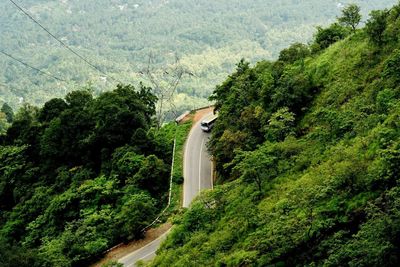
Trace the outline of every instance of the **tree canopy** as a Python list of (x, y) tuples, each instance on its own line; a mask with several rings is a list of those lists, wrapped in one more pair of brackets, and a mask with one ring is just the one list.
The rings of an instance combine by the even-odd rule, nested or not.
[(351, 27), (352, 31), (354, 32), (361, 21), (362, 17), (360, 13), (361, 10), (360, 7), (355, 4), (351, 4), (347, 6), (342, 10), (342, 14), (338, 19), (338, 21), (342, 24), (346, 26)]
[[(0, 253), (0, 266), (86, 266), (109, 248), (118, 243), (142, 237), (142, 229), (150, 223), (166, 203), (172, 148), (172, 136), (166, 134), (164, 129), (154, 130), (154, 120), (156, 98), (147, 87), (135, 88), (130, 85), (118, 85), (116, 89), (94, 97), (90, 90), (85, 89), (68, 93), (64, 99), (59, 98), (51, 99), (40, 108), (27, 105), (19, 110), (3, 138), (3, 143), (0, 147), (0, 242), (2, 249)], [(5, 104), (4, 111), (12, 114)], [(149, 145), (143, 148), (143, 142)]]

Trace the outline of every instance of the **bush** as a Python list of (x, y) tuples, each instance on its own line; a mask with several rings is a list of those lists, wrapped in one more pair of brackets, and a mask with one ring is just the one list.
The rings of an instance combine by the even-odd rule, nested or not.
[(300, 43), (295, 43), (288, 48), (281, 51), (279, 56), (279, 60), (290, 64), (295, 62), (298, 60), (303, 59), (310, 55), (310, 50), (308, 46)]
[(385, 62), (384, 65), (384, 69), (382, 74), (383, 78), (388, 79), (390, 79), (393, 83), (391, 84), (395, 85), (399, 83), (397, 82), (400, 82), (400, 50), (396, 49), (392, 54)]
[(365, 30), (371, 42), (376, 45), (379, 46), (383, 44), (385, 40), (384, 39), (384, 33), (386, 29), (387, 25), (388, 10), (380, 10), (378, 11), (373, 11), (370, 13), (370, 17), (367, 22), (366, 25)]
[(346, 28), (337, 23), (332, 24), (329, 28), (327, 28), (317, 27), (317, 33), (316, 33), (314, 38), (314, 42), (312, 46), (312, 52), (317, 52), (321, 50), (325, 49), (336, 42), (345, 38), (349, 35), (349, 30)]

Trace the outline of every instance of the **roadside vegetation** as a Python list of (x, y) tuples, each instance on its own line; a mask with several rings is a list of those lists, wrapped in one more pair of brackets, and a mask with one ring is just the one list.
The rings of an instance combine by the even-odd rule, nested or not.
[[(137, 89), (128, 85), (119, 85), (115, 90), (93, 97), (90, 90), (73, 91), (63, 99), (56, 98), (46, 102), (42, 108), (26, 105), (15, 114), (5, 134), (0, 136), (0, 257), (0, 266), (86, 266), (115, 244), (143, 237), (142, 229), (154, 220), (167, 203), (175, 126), (157, 129), (154, 119), (156, 98), (146, 86)], [(177, 127), (178, 144), (181, 146), (188, 124)], [(5, 114), (11, 116), (10, 108), (4, 107)], [(180, 175), (178, 167), (176, 175)]]
[(175, 213), (179, 211), (182, 205), (183, 182), (184, 180), (183, 174), (184, 152), (184, 146), (187, 138), (191, 129), (193, 121), (191, 116), (190, 119), (176, 126), (176, 143), (174, 163), (173, 178), (172, 183), (171, 206), (164, 217), (170, 217), (171, 213)]
[(356, 28), (361, 18), (357, 15), (359, 11), (353, 6), (347, 6), (338, 21), (330, 26), (318, 29), (311, 45), (295, 44), (281, 51), (278, 61), (260, 61), (253, 67), (243, 59), (237, 66), (236, 71), (214, 90), (211, 100), (216, 101), (219, 118), (214, 128), (209, 146), (216, 161), (219, 185), (199, 197), (186, 212), (175, 217), (175, 226), (150, 266), (399, 266), (400, 262), (400, 83), (400, 3), (389, 10), (372, 11), (363, 29)]
[[(172, 176), (171, 193), (171, 198), (170, 205), (163, 213), (155, 225), (165, 222), (174, 214), (178, 213), (182, 206), (183, 182), (184, 181), (183, 172), (183, 166), (184, 146), (187, 138), (191, 129), (193, 122), (193, 115), (188, 115), (184, 120), (184, 122), (177, 124), (175, 122), (171, 122), (163, 126), (162, 131), (166, 133), (167, 140), (176, 140), (175, 148), (174, 163)], [(169, 201), (166, 199), (166, 203)]]

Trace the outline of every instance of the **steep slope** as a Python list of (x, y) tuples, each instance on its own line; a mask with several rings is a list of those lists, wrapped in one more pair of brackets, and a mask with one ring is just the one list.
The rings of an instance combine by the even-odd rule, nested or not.
[(400, 4), (391, 9), (372, 13), (365, 28), (352, 34), (338, 24), (319, 30), (311, 47), (297, 44), (281, 52), (279, 61), (273, 62), (260, 62), (252, 68), (245, 62), (240, 62), (235, 73), (214, 91), (213, 97), (217, 102), (219, 118), (214, 130), (210, 148), (216, 160), (220, 186), (200, 196), (190, 209), (175, 218), (175, 227), (151, 266), (398, 266), (400, 262), (400, 176), (400, 80), (399, 72), (400, 58), (398, 32), (400, 21)]

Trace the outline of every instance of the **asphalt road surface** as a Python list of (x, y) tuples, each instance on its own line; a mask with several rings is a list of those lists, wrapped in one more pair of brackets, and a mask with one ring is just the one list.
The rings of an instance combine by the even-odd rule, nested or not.
[(124, 266), (129, 267), (134, 267), (136, 263), (137, 262), (141, 260), (145, 261), (149, 261), (155, 257), (155, 253), (160, 245), (166, 238), (170, 230), (166, 232), (158, 238), (148, 244), (140, 249), (135, 251), (128, 255), (118, 260), (118, 262), (122, 263)]
[(200, 128), (201, 119), (192, 129), (188, 137), (186, 144), (184, 156), (184, 184), (183, 207), (188, 207), (194, 198), (203, 190), (212, 188), (213, 184), (212, 179), (212, 163), (206, 147), (207, 142), (211, 134), (203, 132)]
[[(184, 157), (184, 182), (183, 203), (183, 207), (188, 207), (194, 198), (204, 189), (209, 189), (213, 187), (212, 176), (212, 163), (209, 155), (207, 151), (206, 144), (210, 136), (210, 133), (204, 133), (200, 128), (201, 120), (192, 127), (186, 143)], [(160, 245), (166, 238), (168, 231), (155, 240), (138, 250), (120, 259), (119, 262), (123, 264), (127, 267), (134, 267), (136, 262), (141, 260), (146, 261), (153, 259), (155, 257), (155, 253)], [(209, 115), (208, 113), (204, 117)]]

